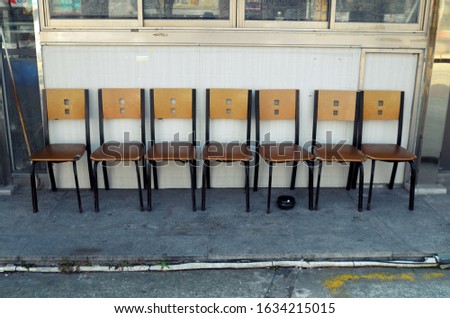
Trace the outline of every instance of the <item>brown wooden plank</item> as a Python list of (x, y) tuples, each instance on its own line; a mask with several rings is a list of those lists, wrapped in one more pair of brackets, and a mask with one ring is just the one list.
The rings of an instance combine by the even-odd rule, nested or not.
[(274, 90), (260, 90), (259, 93), (260, 116), (260, 120), (278, 120), (295, 119), (296, 97), (296, 90), (292, 89), (278, 89)]
[(161, 88), (157, 89), (154, 89), (154, 103), (155, 119), (172, 118), (192, 118), (192, 89), (180, 88)]
[(371, 90), (364, 91), (363, 112), (363, 120), (398, 120), (399, 118), (400, 107), (401, 97), (401, 91), (388, 91)]
[(210, 89), (210, 119), (247, 119), (248, 113), (248, 90), (244, 89)]
[(342, 121), (354, 121), (355, 117), (356, 101), (357, 91), (326, 90), (320, 90), (318, 98), (318, 120), (328, 120), (333, 121), (337, 120)]
[(141, 118), (141, 90), (137, 88), (108, 88), (102, 89), (103, 109), (103, 115), (104, 119), (121, 119), (119, 118), (137, 119)]
[(73, 119), (85, 119), (85, 89), (46, 89), (45, 92), (46, 96), (47, 108), (48, 119), (52, 120)]

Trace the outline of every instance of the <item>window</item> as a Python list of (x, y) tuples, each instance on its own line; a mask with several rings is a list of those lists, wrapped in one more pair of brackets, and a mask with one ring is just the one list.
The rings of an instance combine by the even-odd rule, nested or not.
[(248, 20), (297, 21), (328, 21), (328, 0), (245, 0), (245, 19)]
[(278, 28), (282, 27), (291, 28), (327, 28), (329, 17), (329, 0), (245, 0), (245, 14), (244, 27), (263, 27)]
[(230, 0), (167, 0), (163, 1), (157, 0), (144, 0), (143, 4), (144, 8), (144, 19), (215, 19), (228, 20), (230, 16)]
[(403, 29), (411, 29), (411, 25), (415, 25), (418, 26), (420, 21), (420, 14), (424, 9), (424, 5), (425, 1), (417, 0), (336, 0), (336, 23), (346, 23), (351, 29), (351, 24), (362, 23), (366, 24), (366, 29), (368, 23), (385, 25), (392, 24), (396, 25), (395, 29), (401, 29), (400, 25), (404, 25)]
[(184, 28), (195, 27), (291, 29), (300, 28), (306, 29), (357, 30), (373, 30), (416, 31), (422, 29), (426, 6), (431, 1), (421, 0), (99, 0), (95, 1), (87, 0), (38, 0), (46, 12), (40, 16), (46, 17), (45, 26), (53, 27), (78, 27), (82, 28), (97, 27), (115, 28), (168, 27), (177, 27)]
[(128, 0), (124, 1), (120, 0), (100, 0), (96, 1), (80, 0), (49, 0), (50, 8), (50, 17), (53, 19), (137, 19), (137, 0)]

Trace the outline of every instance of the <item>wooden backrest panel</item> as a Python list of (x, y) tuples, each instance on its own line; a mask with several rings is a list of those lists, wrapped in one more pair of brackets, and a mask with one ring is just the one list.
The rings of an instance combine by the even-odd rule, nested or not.
[(210, 89), (210, 119), (247, 119), (248, 113), (248, 90), (244, 89)]
[(355, 121), (355, 116), (357, 95), (356, 91), (325, 90), (320, 90), (318, 93), (318, 120), (328, 120), (332, 121), (336, 120), (343, 121)]
[(102, 99), (103, 119), (119, 119), (124, 118), (133, 119), (137, 119), (141, 118), (141, 89), (135, 88), (109, 88), (105, 89), (101, 89)]
[(193, 90), (191, 89), (163, 88), (153, 90), (154, 94), (154, 113), (155, 119), (170, 118), (184, 118), (188, 119), (192, 118)]
[(399, 120), (401, 97), (401, 91), (378, 91), (374, 90), (372, 91), (364, 91), (363, 108), (363, 120)]
[(285, 89), (281, 89), (277, 90), (259, 90), (259, 106), (260, 120), (278, 120), (295, 119), (296, 111), (296, 90), (292, 89), (291, 90)]
[(52, 120), (73, 119), (85, 119), (85, 89), (45, 89), (45, 96), (48, 118), (48, 119)]

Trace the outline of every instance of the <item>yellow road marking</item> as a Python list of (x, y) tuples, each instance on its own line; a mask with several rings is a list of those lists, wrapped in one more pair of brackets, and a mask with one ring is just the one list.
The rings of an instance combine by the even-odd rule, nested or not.
[(383, 273), (369, 273), (371, 274), (362, 275), (342, 274), (335, 277), (331, 279), (326, 280), (323, 285), (325, 288), (329, 289), (332, 294), (337, 294), (340, 288), (344, 286), (347, 281), (354, 281), (362, 279), (369, 280), (392, 281), (397, 280), (410, 281), (412, 282), (416, 280), (415, 274), (411, 273), (404, 273), (396, 275), (387, 274)]

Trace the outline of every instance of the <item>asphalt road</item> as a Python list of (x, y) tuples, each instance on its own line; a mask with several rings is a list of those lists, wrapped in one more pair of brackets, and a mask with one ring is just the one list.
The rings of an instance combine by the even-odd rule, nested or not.
[(206, 270), (132, 273), (82, 273), (60, 274), (18, 273), (0, 273), (0, 298), (31, 298), (63, 297), (100, 298), (170, 298), (174, 297), (183, 298), (211, 297), (216, 298), (229, 297), (234, 298), (248, 297), (257, 298), (261, 297), (304, 298), (359, 298), (363, 297), (376, 298), (450, 298), (450, 271), (438, 269), (403, 269), (381, 268), (316, 269), (272, 268), (265, 269), (231, 270)]

